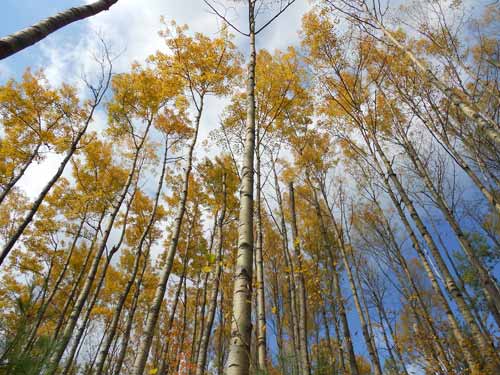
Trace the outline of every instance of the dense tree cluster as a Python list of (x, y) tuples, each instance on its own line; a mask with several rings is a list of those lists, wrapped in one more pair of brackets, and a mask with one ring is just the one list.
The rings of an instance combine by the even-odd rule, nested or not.
[[(191, 374), (376, 375), (417, 374), (500, 374), (500, 287), (497, 280), (500, 256), (500, 13), (497, 5), (483, 6), (480, 14), (464, 18), (467, 7), (459, 1), (422, 0), (408, 3), (397, 9), (366, 0), (321, 0), (302, 18), (301, 45), (273, 51), (256, 48), (259, 33), (272, 23), (285, 22), (287, 8), (295, 1), (245, 1), (240, 6), (248, 15), (248, 31), (238, 29), (226, 19), (219, 3), (204, 1), (227, 24), (215, 37), (192, 32), (185, 26), (164, 22), (165, 48), (122, 73), (113, 73), (113, 58), (104, 44), (97, 76), (86, 81), (83, 89), (64, 84), (54, 88), (42, 71), (27, 70), (20, 80), (11, 79), (0, 87), (0, 374)], [(56, 156), (60, 165), (33, 199), (18, 186), (29, 169), (42, 168), (46, 158)], [(209, 97), (227, 99), (219, 123), (202, 145), (198, 140)], [(248, 64), (235, 44), (231, 29), (249, 38)], [(272, 18), (259, 20), (262, 6), (274, 11)], [(98, 112), (105, 114), (106, 125), (95, 126)], [(107, 9), (118, 1), (97, 1)]]

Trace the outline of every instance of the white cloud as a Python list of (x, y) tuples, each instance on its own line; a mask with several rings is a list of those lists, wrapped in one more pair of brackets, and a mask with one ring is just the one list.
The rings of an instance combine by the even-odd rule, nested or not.
[[(221, 26), (221, 20), (210, 12), (203, 0), (187, 0), (179, 1), (149, 0), (145, 2), (134, 0), (121, 0), (109, 10), (52, 35), (37, 46), (39, 53), (33, 53), (30, 61), (34, 69), (43, 68), (49, 81), (55, 86), (64, 82), (76, 85), (84, 93), (85, 88), (81, 78), (84, 72), (91, 77), (98, 67), (91, 54), (99, 52), (99, 37), (103, 38), (113, 53), (122, 52), (114, 64), (114, 72), (127, 71), (133, 61), (142, 61), (158, 50), (164, 48), (164, 43), (158, 32), (162, 27), (159, 17), (164, 16), (167, 21), (174, 20), (179, 24), (187, 24), (192, 32), (201, 32), (209, 36), (215, 36)], [(311, 6), (305, 1), (299, 1), (294, 4), (278, 19), (258, 36), (257, 47), (270, 50), (281, 49), (298, 43), (298, 31), (303, 13)], [(57, 155), (48, 155), (44, 162), (31, 166), (17, 185), (26, 192), (31, 199), (36, 197), (56, 171), (62, 157)], [(213, 155), (217, 153), (215, 149), (207, 150), (202, 146), (202, 142), (207, 139), (210, 131), (218, 127), (220, 114), (229, 100), (211, 97), (207, 100), (201, 124), (197, 155), (200, 158), (207, 154)], [(100, 131), (106, 126), (106, 113), (101, 109), (96, 114), (90, 129)], [(245, 30), (245, 7), (241, 7), (236, 15), (233, 11), (229, 17), (240, 27)], [(235, 43), (246, 56), (248, 49), (248, 38), (235, 33)], [(1, 63), (0, 68), (0, 78), (5, 80), (11, 73), (8, 63)], [(261, 14), (260, 23), (268, 19), (271, 14)], [(68, 165), (64, 174), (68, 178), (71, 173), (71, 166)], [(95, 0), (85, 0), (90, 3)]]

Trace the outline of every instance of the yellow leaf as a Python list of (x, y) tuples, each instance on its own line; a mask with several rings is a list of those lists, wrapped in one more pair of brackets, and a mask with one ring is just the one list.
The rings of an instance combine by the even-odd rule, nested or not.
[(157, 368), (153, 368), (155, 369), (151, 369), (149, 372), (150, 375), (153, 375), (157, 374), (158, 370)]
[(202, 268), (202, 272), (206, 273), (210, 273), (212, 269), (211, 266), (207, 265), (203, 267)]

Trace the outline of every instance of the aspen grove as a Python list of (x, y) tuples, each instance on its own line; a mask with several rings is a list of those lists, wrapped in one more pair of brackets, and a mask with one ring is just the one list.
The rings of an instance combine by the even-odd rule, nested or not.
[[(201, 33), (168, 17), (170, 0), (164, 0), (159, 33), (164, 47), (117, 70), (122, 54), (107, 42), (105, 29), (95, 37), (91, 74), (81, 74), (75, 63), (74, 78), (56, 82), (38, 65), (23, 66), (24, 73), (0, 77), (0, 375), (420, 375), (500, 375), (500, 69), (500, 8), (497, 2), (449, 0), (310, 0), (299, 24), (290, 24), (288, 14), (304, 0), (199, 0), (199, 11), (216, 20), (219, 32)], [(0, 61), (7, 63), (19, 53), (30, 57), (35, 44), (105, 13), (111, 18), (127, 0), (100, 0), (71, 8), (0, 39)], [(283, 48), (262, 48), (263, 40), (285, 28), (297, 30), (299, 40)], [(44, 176), (43, 185), (27, 189), (26, 178), (35, 171)]]

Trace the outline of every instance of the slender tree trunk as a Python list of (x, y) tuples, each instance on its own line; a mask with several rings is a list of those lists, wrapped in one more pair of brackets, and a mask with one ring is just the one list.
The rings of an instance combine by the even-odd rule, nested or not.
[(477, 257), (473, 248), (470, 242), (466, 237), (444, 199), (437, 191), (425, 167), (419, 157), (413, 145), (403, 132), (400, 132), (408, 155), (418, 173), (422, 178), (427, 188), (434, 198), (436, 203), (450, 225), (456, 236), (469, 261), (477, 273), (479, 279), (483, 287), (482, 290), (494, 309), (493, 314), (500, 315), (500, 295), (495, 282), (488, 271)]
[(70, 247), (64, 263), (63, 268), (58, 276), (50, 294), (44, 302), (40, 307), (37, 313), (36, 323), (33, 328), (31, 333), (28, 338), (25, 346), (23, 349), (23, 353), (28, 352), (31, 348), (36, 338), (37, 333), (40, 326), (43, 320), (46, 311), (52, 302), (53, 299), (58, 290), (60, 285), (63, 280), (70, 263), (74, 250), (76, 247), (77, 242), (80, 238), (81, 233), (86, 220), (87, 213), (84, 212), (76, 233), (74, 237)]
[[(382, 375), (382, 372), (380, 362), (376, 354), (376, 350), (373, 346), (373, 342), (367, 327), (366, 318), (363, 313), (358, 294), (351, 267), (350, 266), (346, 251), (345, 246), (342, 239), (337, 239), (338, 246), (341, 253), (351, 289), (354, 301), (355, 306), (357, 311), (361, 326), (362, 332), (368, 352), (371, 361), (374, 366), (374, 370), (376, 375)], [(333, 223), (333, 227), (336, 227), (337, 225), (333, 216), (333, 213), (330, 213)], [(338, 230), (336, 230), (337, 236), (341, 236)]]
[(77, 7), (73, 7), (45, 19), (27, 28), (21, 30), (15, 33), (0, 39), (0, 60), (10, 56), (40, 41), (52, 33), (65, 26), (72, 23), (95, 15), (103, 11), (107, 10), (119, 0), (100, 0), (93, 3)]
[[(422, 315), (431, 332), (431, 342), (436, 345), (438, 354), (445, 365), (447, 371), (451, 371), (452, 367), (442, 344), (442, 340), (438, 334), (433, 320), (430, 315), (429, 311), (423, 300), (421, 293), (416, 285), (412, 275), (411, 275), (408, 264), (402, 254), (400, 247), (397, 242), (382, 208), (376, 199), (375, 203), (381, 215), (383, 221), (389, 235), (390, 241), (395, 248), (397, 262), (403, 271), (405, 277), (405, 281), (402, 277), (397, 276), (400, 281), (401, 285), (406, 289), (405, 285), (409, 285), (410, 289), (407, 293), (406, 297), (409, 301), (410, 296), (414, 296), (420, 307), (421, 312), (415, 311), (415, 315), (419, 321)], [(434, 275), (427, 272), (427, 276), (431, 279)], [(420, 256), (419, 250), (416, 250), (421, 260), (426, 256)], [(389, 192), (392, 199), (392, 191)], [(394, 337), (394, 336), (391, 330), (391, 336)], [(424, 270), (428, 270), (424, 265)], [(410, 304), (413, 310), (413, 304)], [(400, 215), (403, 222), (407, 219), (402, 219)], [(396, 204), (395, 200), (392, 204)], [(388, 319), (387, 322), (389, 324)]]
[(466, 304), (464, 299), (440, 253), (437, 247), (422, 221), (414, 206), (393, 170), (391, 165), (378, 143), (374, 141), (377, 151), (380, 155), (387, 169), (387, 174), (384, 180), (392, 200), (396, 207), (407, 231), (412, 241), (413, 246), (418, 253), (432, 283), (434, 289), (440, 299), (457, 340), (471, 369), (473, 374), (481, 374), (481, 366), (473, 354), (465, 339), (448, 303), (437, 281), (414, 232), (413, 229), (406, 218), (399, 202), (392, 192), (389, 180), (393, 182), (418, 229), (422, 235), (430, 250), (443, 277), (445, 286), (457, 304), (460, 311), (471, 329), (474, 339), (486, 354), (488, 346), (484, 342), (472, 315)]
[(335, 357), (335, 352), (332, 340), (331, 339), (330, 331), (330, 327), (325, 306), (325, 302), (323, 300), (323, 304), (321, 306), (321, 317), (327, 342), (329, 353), (330, 351), (330, 359), (328, 365), (332, 367), (333, 369), (334, 374), (336, 370)]
[[(395, 337), (396, 337), (393, 330), (387, 315), (384, 305), (380, 302), (377, 307), (380, 317), (380, 323), (383, 328), (384, 324), (384, 320), (389, 330), (389, 333), (394, 342)], [(409, 375), (408, 371), (398, 346), (394, 343), (394, 351), (397, 358), (405, 375)], [(388, 349), (389, 351), (390, 344), (385, 329), (382, 329)]]
[(99, 91), (95, 91), (95, 100), (82, 128), (77, 133), (56, 172), (45, 186), (33, 203), (27, 214), (22, 220), (21, 224), (17, 228), (4, 246), (0, 254), (0, 266), (21, 236), (28, 225), (30, 224), (39, 208), (47, 195), (63, 173), (66, 166), (75, 152), (81, 139), (86, 132), (95, 111), (97, 107), (100, 103), (109, 85), (111, 77), (111, 71), (109, 71), (107, 77), (104, 78), (102, 89)]
[(110, 326), (106, 332), (102, 347), (97, 358), (96, 369), (96, 374), (101, 375), (110, 347), (117, 330), (123, 308), (134, 283), (140, 267), (140, 261), (142, 253), (142, 249), (148, 235), (156, 219), (156, 214), (165, 176), (168, 151), (168, 136), (165, 141), (165, 146), (162, 167), (157, 189), (155, 195), (153, 207), (149, 220), (142, 234), (136, 247), (134, 263), (132, 273), (129, 278), (125, 287), (119, 298), (111, 320)]
[(302, 371), (300, 367), (299, 354), (299, 346), (298, 319), (296, 290), (295, 279), (295, 272), (293, 263), (291, 259), (291, 255), (288, 246), (288, 237), (283, 204), (278, 177), (276, 171), (275, 164), (273, 161), (273, 170), (276, 194), (278, 205), (280, 220), (280, 232), (282, 240), (283, 253), (286, 267), (291, 271), (286, 273), (286, 279), (288, 283), (288, 296), (290, 309), (291, 325), (290, 333), (292, 340), (292, 348), (294, 357), (293, 366), (295, 373), (301, 373)]
[(256, 290), (257, 312), (257, 351), (258, 369), (265, 373), (267, 366), (266, 324), (264, 281), (263, 250), (263, 236), (262, 223), (261, 200), (261, 166), (259, 129), (257, 127), (256, 134), (257, 132), (256, 155), (256, 213), (256, 234), (257, 234), (255, 250), (256, 260)]
[(75, 296), (78, 291), (78, 286), (79, 286), (84, 275), (92, 255), (93, 249), (98, 239), (101, 229), (102, 222), (106, 216), (107, 208), (105, 208), (101, 214), (98, 221), (95, 232), (93, 236), (86, 256), (83, 264), (77, 278), (76, 279), (67, 298), (55, 329), (52, 338), (55, 342), (58, 339), (60, 330), (63, 326), (64, 321), (68, 310), (72, 303)]
[(114, 245), (107, 256), (93, 295), (88, 306), (80, 327), (78, 328), (72, 345), (67, 356), (66, 363), (61, 375), (67, 375), (71, 368), (77, 348), (81, 341), (90, 318), (91, 313), (97, 301), (106, 276), (107, 271), (111, 262), (113, 256), (120, 248), (124, 238), (128, 221), (128, 217), (130, 209), (135, 193), (137, 190), (137, 183), (134, 189), (134, 191), (126, 207), (126, 211), (124, 216), (121, 234), (118, 243)]
[(251, 321), (251, 316), (253, 252), (254, 245), (253, 232), (253, 192), (255, 137), (255, 71), (256, 59), (255, 36), (255, 0), (249, 0), (249, 23), (250, 57), (248, 65), (247, 88), (247, 111), (245, 144), (240, 191), (240, 208), (238, 234), (239, 234), (238, 247), (234, 277), (233, 302), (231, 321), (231, 336), (228, 360), (226, 365), (227, 369), (227, 375), (248, 375), (250, 366), (250, 350), (252, 326)]
[(161, 306), (177, 249), (178, 242), (180, 237), (183, 218), (185, 213), (189, 186), (189, 180), (192, 168), (193, 154), (197, 139), (204, 102), (204, 96), (200, 97), (200, 105), (196, 116), (194, 133), (189, 147), (187, 163), (183, 178), (183, 189), (181, 196), (173, 231), (166, 257), (165, 263), (162, 270), (149, 313), (144, 332), (144, 337), (140, 344), (132, 373), (135, 375), (142, 375), (148, 358), (151, 345)]
[[(28, 159), (22, 166), (17, 175), (13, 176), (11, 179), (3, 189), (3, 190), (0, 194), (0, 206), (10, 191), (21, 178), (24, 174), (33, 161), (38, 155), (39, 150), (42, 144), (38, 143)], [(1, 44), (1, 38), (0, 41)]]
[(141, 288), (144, 277), (148, 264), (148, 260), (151, 246), (152, 246), (152, 240), (150, 239), (145, 252), (144, 257), (144, 263), (141, 272), (137, 281), (133, 297), (132, 298), (131, 304), (126, 321), (123, 335), (122, 340), (122, 344), (119, 351), (116, 361), (115, 367), (112, 373), (114, 375), (120, 375), (127, 352), (129, 341), (133, 326), (135, 313), (137, 309), (139, 298), (141, 292)]
[[(346, 373), (345, 361), (344, 358), (343, 339), (342, 339), (337, 317), (337, 310), (332, 302), (331, 306), (331, 310), (334, 324), (335, 335), (337, 342), (336, 346), (339, 352), (338, 354), (339, 360), (339, 365), (338, 367), (340, 375)], [(330, 286), (329, 289), (330, 295), (334, 295), (333, 286)]]
[[(195, 328), (193, 332), (193, 338), (191, 346), (191, 356), (190, 360), (191, 364), (189, 371), (189, 375), (192, 373), (192, 369), (196, 369), (201, 341), (204, 330), (205, 322), (205, 313), (207, 298), (207, 289), (209, 273), (206, 273), (203, 278), (202, 288), (197, 290), (197, 301), (195, 306), (200, 306), (199, 313), (198, 315), (198, 309), (196, 309), (195, 320)], [(201, 306), (198, 302), (198, 292), (200, 292), (202, 296)]]
[(311, 375), (310, 359), (309, 358), (308, 347), (307, 314), (307, 300), (304, 276), (303, 274), (302, 257), (300, 246), (300, 241), (298, 235), (297, 223), (295, 207), (294, 189), (292, 181), (289, 185), (289, 193), (291, 217), (292, 237), (294, 252), (292, 261), (295, 261), (296, 283), (298, 290), (299, 331), (300, 355), (300, 359), (303, 375)]
[(171, 340), (170, 332), (171, 332), (173, 326), (178, 304), (186, 276), (187, 268), (187, 264), (189, 260), (189, 249), (191, 241), (195, 218), (193, 217), (189, 226), (188, 235), (187, 233), (186, 250), (183, 259), (181, 275), (177, 285), (173, 300), (173, 305), (171, 309), (167, 323), (167, 327), (166, 329), (167, 335), (164, 349), (162, 354), (162, 358), (159, 369), (158, 373), (162, 375), (167, 373), (168, 365), (167, 360), (170, 348)]
[(223, 228), (226, 211), (226, 188), (225, 175), (223, 181), (223, 194), (224, 196), (222, 209), (218, 221), (219, 242), (217, 251), (216, 262), (216, 268), (214, 276), (212, 294), (210, 298), (210, 301), (207, 320), (201, 339), (201, 343), (197, 360), (196, 375), (203, 375), (205, 370), (208, 347), (211, 333), (216, 311), (220, 280), (222, 271), (222, 253), (224, 236), (223, 238)]
[[(333, 282), (335, 297), (338, 302), (339, 308), (339, 312), (343, 330), (345, 350), (347, 352), (349, 361), (349, 369), (352, 375), (358, 375), (359, 371), (357, 364), (351, 337), (343, 298), (340, 286), (340, 282), (337, 267), (337, 257), (334, 253), (329, 242), (328, 233), (323, 218), (319, 201), (316, 190), (310, 180), (308, 178), (308, 182), (313, 192), (313, 202), (320, 225), (320, 228), (325, 249), (330, 259), (332, 265), (333, 275)], [(328, 202), (326, 198), (326, 192), (321, 188), (325, 202)], [(344, 367), (343, 362), (341, 367)]]
[(277, 332), (276, 341), (278, 348), (278, 359), (279, 369), (281, 373), (286, 373), (285, 356), (284, 344), (283, 329), (283, 325), (282, 321), (283, 317), (281, 313), (280, 302), (280, 283), (278, 277), (278, 266), (275, 264), (273, 264), (271, 287), (272, 292), (273, 308), (274, 309), (273, 313), (275, 316), (275, 320)]
[(66, 325), (62, 337), (50, 359), (47, 374), (54, 374), (72, 335), (84, 305), (87, 299), (98, 271), (99, 265), (113, 227), (115, 219), (118, 214), (129, 189), (132, 183), (135, 174), (140, 151), (147, 137), (147, 133), (152, 122), (150, 122), (144, 134), (144, 136), (136, 151), (130, 171), (127, 177), (127, 180), (121, 192), (112, 212), (99, 247), (96, 252), (87, 277)]

